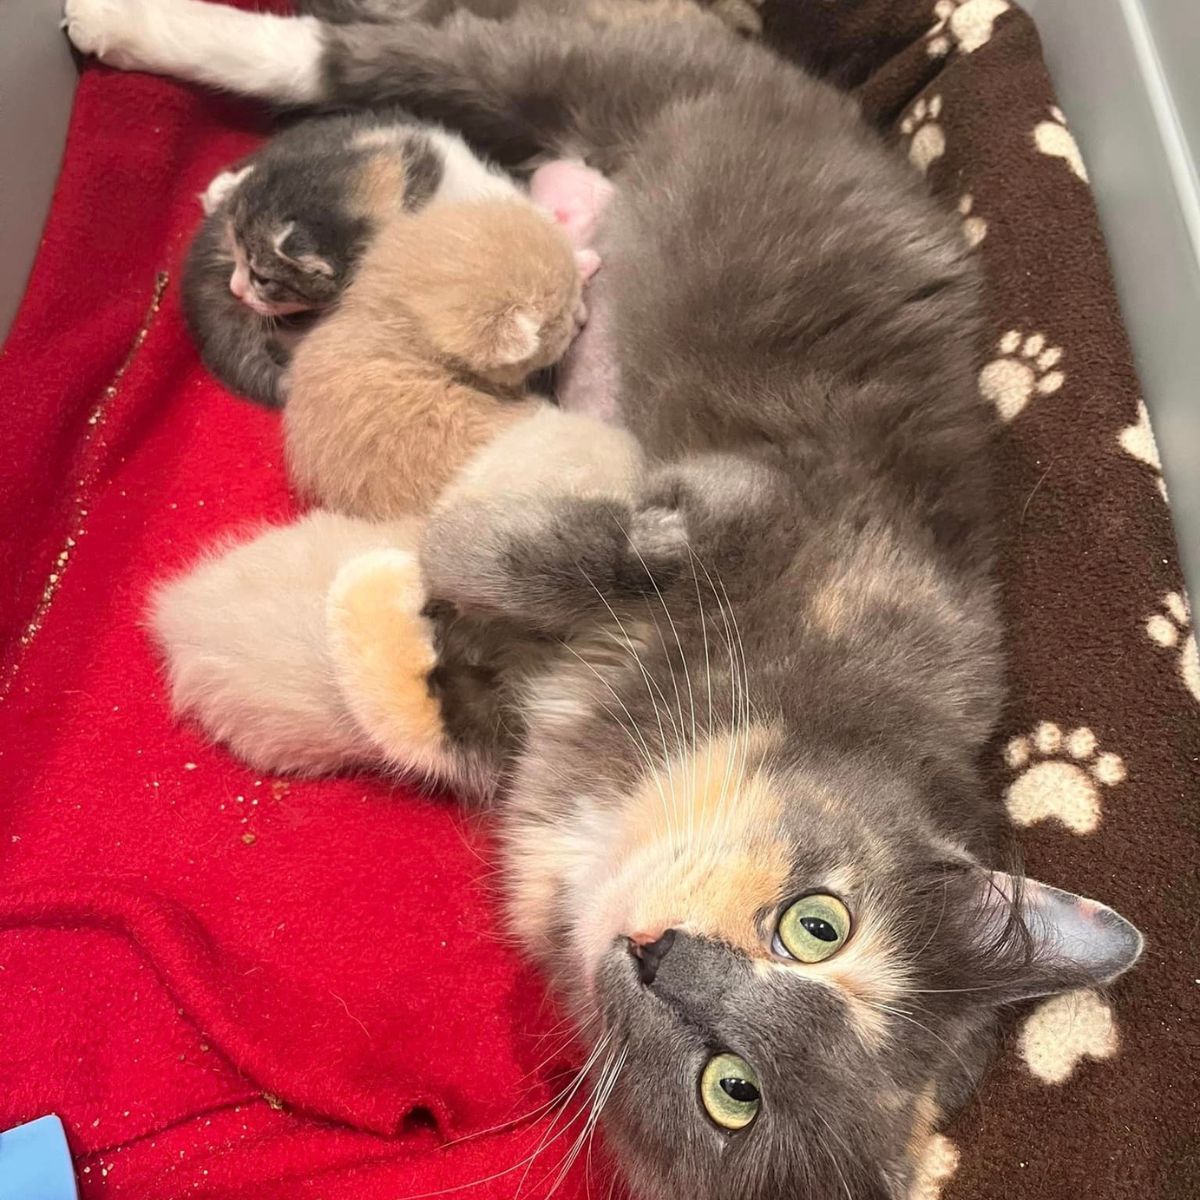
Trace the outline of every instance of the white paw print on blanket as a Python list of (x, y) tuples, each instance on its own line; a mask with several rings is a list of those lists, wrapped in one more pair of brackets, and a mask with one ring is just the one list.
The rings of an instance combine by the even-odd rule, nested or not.
[(939, 94), (928, 98), (920, 98), (902, 121), (900, 127), (902, 133), (911, 139), (908, 151), (910, 160), (924, 175), (930, 166), (945, 153), (946, 143), (944, 130), (938, 121), (943, 109), (943, 100)]
[(1045, 336), (1039, 333), (1025, 336), (1018, 330), (1009, 330), (999, 342), (1000, 356), (984, 366), (979, 377), (979, 387), (984, 398), (994, 403), (1001, 418), (1009, 422), (1018, 415), (1035, 395), (1045, 396), (1058, 392), (1065, 380), (1065, 373), (1056, 369), (1062, 358), (1062, 348), (1048, 345)]
[(973, 194), (967, 193), (960, 198), (957, 208), (962, 220), (962, 230), (964, 238), (970, 248), (974, 249), (983, 241), (986, 236), (988, 229), (987, 221), (975, 212)]
[(1184, 595), (1176, 592), (1165, 594), (1162, 603), (1163, 611), (1153, 615), (1146, 621), (1146, 633), (1159, 646), (1173, 650), (1178, 649), (1178, 670), (1184, 684), (1195, 700), (1200, 703), (1200, 653), (1192, 623), (1190, 608)]
[(1164, 500), (1168, 500), (1167, 490), (1162, 474), (1162, 465), (1159, 451), (1150, 421), (1149, 413), (1144, 401), (1138, 401), (1138, 422), (1124, 428), (1118, 436), (1119, 443), (1126, 452), (1136, 459), (1152, 468), (1155, 473), (1157, 487)]
[(938, 0), (933, 9), (936, 22), (928, 35), (927, 49), (930, 57), (942, 57), (949, 53), (956, 45), (966, 53), (971, 53), (985, 45), (992, 37), (996, 19), (1012, 8), (1008, 0)]
[(1074, 174), (1084, 182), (1088, 182), (1088, 174), (1076, 141), (1067, 127), (1066, 118), (1062, 110), (1055, 106), (1050, 109), (1051, 119), (1040, 123), (1035, 127), (1033, 136), (1038, 149), (1042, 154), (1064, 159)]
[(1006, 747), (1005, 760), (1010, 769), (1021, 772), (1007, 789), (1005, 800), (1010, 818), (1019, 826), (1028, 826), (1041, 820), (1056, 819), (1074, 833), (1089, 834), (1101, 823), (1101, 791), (1119, 784), (1127, 777), (1123, 760), (1115, 753), (1098, 753), (1097, 739), (1090, 729), (1078, 728), (1066, 735), (1055, 723), (1043, 722), (1030, 735), (1013, 738)]
[(1044, 1083), (1060, 1084), (1068, 1080), (1083, 1059), (1103, 1060), (1114, 1056), (1119, 1046), (1117, 1027), (1111, 1007), (1091, 991), (1079, 990), (1054, 997), (1042, 1003), (1026, 1021), (1019, 1038), (1019, 1052), (1032, 1073)]

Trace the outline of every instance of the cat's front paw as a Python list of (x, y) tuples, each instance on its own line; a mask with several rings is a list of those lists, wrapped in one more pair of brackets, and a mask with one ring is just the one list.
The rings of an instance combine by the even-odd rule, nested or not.
[(66, 0), (62, 24), (74, 46), (82, 53), (94, 55), (107, 64), (122, 69), (136, 69), (139, 65), (134, 49), (147, 15), (143, 0)]

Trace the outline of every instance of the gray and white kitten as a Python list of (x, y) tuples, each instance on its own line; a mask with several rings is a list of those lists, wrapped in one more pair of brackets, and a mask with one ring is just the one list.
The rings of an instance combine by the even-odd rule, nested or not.
[(294, 340), (340, 297), (381, 221), (398, 210), (416, 211), (441, 196), (510, 194), (516, 187), (506, 176), (475, 157), (458, 136), (416, 120), (397, 109), (303, 119), (275, 136), (259, 152), (216, 177), (201, 197), (207, 216), (190, 249), (184, 270), (182, 296), (185, 316), (207, 367), (233, 391), (270, 408), (285, 402), (285, 373)]
[[(599, 244), (622, 415), (650, 464), (639, 479), (600, 498), (479, 492), (447, 507), (425, 533), (422, 555), (439, 658), (429, 681), (444, 703), (443, 770), (482, 770), (506, 784), (497, 805), (511, 924), (594, 1042), (592, 1093), (634, 1192), (647, 1200), (905, 1200), (917, 1180), (927, 1139), (974, 1090), (1008, 1005), (1069, 988), (1107, 983), (1137, 961), (1142, 937), (1110, 908), (1007, 872), (1001, 806), (983, 788), (976, 763), (996, 724), (1003, 688), (988, 486), (993, 418), (973, 387), (979, 335), (978, 280), (953, 222), (862, 122), (852, 102), (756, 46), (680, 25), (601, 28), (527, 0), (505, 24), (453, 15), (434, 28), (414, 21), (367, 28), (253, 16), (190, 0), (156, 0), (157, 17), (181, 36), (168, 42), (138, 17), (142, 0), (68, 0), (72, 38), (109, 59), (293, 103), (397, 103), (455, 126), (505, 160), (580, 153), (618, 185)], [(392, 755), (403, 762), (408, 707), (391, 714)], [(413, 601), (398, 602), (392, 632)]]

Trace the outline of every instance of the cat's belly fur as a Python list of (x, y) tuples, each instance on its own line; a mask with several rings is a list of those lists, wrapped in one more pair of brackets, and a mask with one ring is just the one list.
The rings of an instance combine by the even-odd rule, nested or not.
[(604, 271), (602, 267), (599, 274), (592, 282), (587, 292), (588, 320), (560, 365), (557, 397), (560, 407), (567, 411), (583, 414), (611, 423), (621, 423), (621, 413), (618, 398), (619, 376), (615, 346), (612, 339), (612, 303), (604, 284)]

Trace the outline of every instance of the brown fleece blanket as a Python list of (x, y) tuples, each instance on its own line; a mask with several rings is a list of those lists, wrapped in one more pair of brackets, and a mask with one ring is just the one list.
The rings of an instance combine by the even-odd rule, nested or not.
[(956, 209), (985, 266), (992, 347), (978, 376), (982, 400), (996, 404), (1006, 428), (998, 471), (1004, 518), (1002, 581), (1010, 631), (1012, 703), (991, 754), (990, 778), (1020, 829), (1029, 874), (1113, 904), (1146, 932), (1149, 946), (1140, 966), (1104, 997), (1081, 993), (1044, 1002), (1014, 1021), (1001, 1064), (931, 1156), (928, 1195), (964, 1200), (1044, 1198), (1048, 1200), (1193, 1200), (1200, 1195), (1200, 994), (1197, 796), (1200, 791), (1200, 667), (1157, 454), (1119, 312), (1084, 163), (1056, 102), (1031, 17), (1006, 0), (811, 0), (767, 0), (763, 30), (770, 44), (856, 91), (868, 116), (898, 140), (937, 196)]

